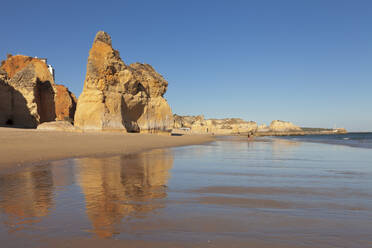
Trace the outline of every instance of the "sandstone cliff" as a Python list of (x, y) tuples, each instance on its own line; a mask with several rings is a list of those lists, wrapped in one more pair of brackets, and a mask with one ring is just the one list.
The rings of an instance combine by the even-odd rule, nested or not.
[(290, 122), (283, 121), (277, 120), (275, 120), (271, 122), (270, 127), (269, 126), (270, 131), (275, 132), (282, 132), (297, 131), (301, 131), (303, 130), (299, 127)]
[(257, 129), (257, 124), (252, 121), (246, 121), (242, 119), (238, 118), (213, 119), (204, 119), (204, 115), (194, 116), (184, 116), (174, 115), (174, 129), (180, 129), (192, 133), (201, 133), (199, 134), (208, 133), (212, 133), (218, 135), (225, 135), (245, 133), (251, 132), (255, 132)]
[(258, 126), (257, 131), (258, 132), (266, 132), (270, 131), (269, 125), (268, 127), (266, 124), (262, 124)]
[(7, 81), (8, 81), (7, 73), (3, 70), (0, 69), (0, 125), (4, 125), (9, 124), (11, 116), (12, 110), (11, 104), (12, 102), (12, 87), (8, 85)]
[(242, 119), (238, 118), (227, 118), (223, 119), (211, 119), (206, 122), (210, 124), (211, 128), (211, 132), (219, 134), (237, 134), (242, 133), (255, 132), (257, 129), (257, 123), (252, 121), (246, 121)]
[(8, 56), (7, 60), (3, 61), (0, 66), (2, 77), (0, 91), (0, 95), (3, 96), (1, 102), (3, 106), (0, 113), (0, 125), (5, 125), (18, 127), (35, 128), (39, 123), (53, 121), (56, 119), (56, 113), (63, 107), (59, 106), (59, 101), (56, 102), (55, 96), (57, 91), (52, 74), (50, 72), (46, 63), (39, 59), (21, 55)]
[(53, 101), (54, 95), (52, 85), (54, 83), (53, 78), (48, 69), (45, 63), (37, 59), (20, 55), (9, 56), (7, 60), (2, 62), (1, 68), (6, 72), (9, 78), (7, 82), (10, 88), (11, 96), (11, 100), (7, 103), (11, 110), (11, 113), (6, 122), (1, 124), (7, 124), (19, 127), (29, 127), (33, 128), (43, 121), (51, 121), (55, 119), (55, 114)]
[(111, 37), (103, 31), (99, 31), (96, 36), (89, 54), (87, 69), (83, 92), (78, 100), (75, 118), (75, 126), (85, 130), (116, 130), (132, 132), (168, 132), (172, 129), (173, 119), (171, 109), (167, 102), (163, 97), (167, 89), (168, 84), (161, 75), (156, 72), (150, 65), (137, 63), (128, 66), (121, 59), (118, 51), (114, 50), (112, 47)]
[(193, 132), (207, 132), (207, 123), (203, 115), (193, 116), (180, 116), (176, 114), (174, 116), (174, 123), (173, 127), (178, 129), (183, 128), (188, 128), (193, 130)]
[(56, 120), (59, 121), (68, 121), (73, 122), (75, 112), (76, 108), (77, 100), (74, 94), (68, 90), (68, 88), (62, 85), (60, 85), (56, 84), (54, 88), (55, 88), (55, 104)]
[(53, 77), (49, 71), (46, 64), (41, 60), (37, 58), (30, 57), (30, 56), (19, 55), (11, 56), (13, 55), (8, 55), (6, 60), (2, 62), (1, 67), (7, 74), (9, 78), (13, 78), (16, 74), (17, 73), (21, 71), (30, 64), (34, 65), (37, 74), (40, 80), (40, 81), (44, 82), (48, 81), (52, 83), (53, 82), (54, 83)]

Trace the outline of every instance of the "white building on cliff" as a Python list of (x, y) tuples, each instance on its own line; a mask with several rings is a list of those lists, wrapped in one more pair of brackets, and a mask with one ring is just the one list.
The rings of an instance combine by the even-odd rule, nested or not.
[(47, 66), (49, 71), (52, 75), (53, 77), (54, 82), (55, 80), (55, 71), (53, 67), (51, 67), (53, 66), (47, 63), (47, 58), (38, 58), (37, 56), (33, 57), (36, 58), (44, 62)]

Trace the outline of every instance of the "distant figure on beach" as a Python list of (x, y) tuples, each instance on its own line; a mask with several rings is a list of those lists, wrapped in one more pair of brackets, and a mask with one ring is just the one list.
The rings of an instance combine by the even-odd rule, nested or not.
[(249, 131), (251, 132), (248, 132), (248, 140), (253, 140), (254, 137), (253, 132)]

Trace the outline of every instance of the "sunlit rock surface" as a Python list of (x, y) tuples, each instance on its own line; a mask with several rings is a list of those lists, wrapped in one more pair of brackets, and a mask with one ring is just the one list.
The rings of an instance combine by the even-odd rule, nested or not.
[(203, 115), (195, 116), (184, 116), (174, 115), (174, 129), (179, 129), (184, 130), (191, 133), (196, 133), (200, 134), (209, 133), (219, 135), (224, 135), (254, 132), (257, 130), (257, 123), (252, 121), (246, 121), (242, 119), (238, 118), (213, 119), (205, 119)]
[[(60, 111), (61, 107), (60, 104), (71, 99), (61, 99), (67, 97), (60, 94), (56, 94), (58, 89), (55, 84), (53, 76), (49, 70), (47, 65), (43, 60), (22, 55), (17, 55), (13, 56), (9, 55), (7, 59), (1, 63), (1, 78), (0, 95), (4, 96), (1, 102), (5, 111), (1, 111), (0, 125), (5, 125), (17, 127), (36, 128), (38, 124), (45, 122), (53, 121), (57, 118), (56, 114), (63, 115)], [(58, 95), (59, 99), (54, 98)], [(63, 120), (68, 118), (61, 117)], [(74, 114), (67, 113), (72, 116)]]
[(112, 47), (111, 37), (103, 31), (99, 31), (96, 36), (89, 54), (87, 69), (83, 92), (78, 100), (77, 108), (75, 116), (75, 125), (84, 130), (116, 130), (132, 132), (148, 132), (152, 133), (163, 132), (170, 132), (172, 128), (173, 120), (171, 109), (167, 102), (163, 97), (167, 89), (168, 84), (161, 75), (156, 72), (150, 65), (137, 63), (128, 66), (121, 59), (118, 51), (114, 50)]
[(55, 89), (55, 104), (56, 120), (61, 121), (66, 121), (73, 122), (74, 117), (76, 109), (77, 100), (74, 94), (68, 90), (68, 88), (62, 85), (55, 84)]
[(290, 122), (283, 121), (277, 120), (273, 120), (275, 121), (272, 121), (269, 127), (270, 131), (275, 132), (280, 132), (297, 131), (301, 131), (303, 130), (299, 127)]

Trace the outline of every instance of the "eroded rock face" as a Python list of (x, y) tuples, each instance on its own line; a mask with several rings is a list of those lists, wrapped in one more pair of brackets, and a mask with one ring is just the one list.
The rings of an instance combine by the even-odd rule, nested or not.
[(0, 68), (2, 71), (2, 79), (7, 78), (3, 82), (0, 88), (0, 94), (4, 97), (2, 101), (3, 104), (0, 125), (7, 125), (17, 127), (36, 128), (39, 123), (54, 121), (56, 118), (56, 109), (60, 110), (59, 102), (64, 102), (59, 99), (57, 105), (55, 97), (57, 90), (55, 86), (53, 77), (48, 68), (47, 64), (43, 61), (39, 59), (21, 55), (8, 56), (7, 60), (3, 61)]
[(21, 55), (15, 55), (17, 56), (12, 56), (2, 63), (1, 69), (7, 72), (9, 77), (8, 84), (12, 87), (11, 105), (11, 116), (8, 121), (12, 126), (34, 128), (40, 123), (46, 121), (52, 121), (55, 119), (54, 100), (54, 93), (53, 88), (54, 80), (48, 69), (46, 64), (41, 60)]
[(255, 132), (257, 129), (257, 123), (252, 121), (246, 121), (242, 119), (238, 118), (214, 119), (204, 119), (204, 115), (194, 116), (184, 116), (174, 115), (174, 128), (177, 129), (185, 129), (185, 128), (189, 129), (191, 133), (197, 133), (201, 134), (206, 133), (212, 133), (218, 135), (225, 135), (242, 133)]
[(171, 110), (167, 102), (163, 97), (167, 89), (167, 83), (162, 76), (155, 71), (150, 65), (137, 63), (127, 66), (120, 57), (119, 52), (112, 48), (111, 38), (107, 33), (100, 31), (96, 36), (89, 54), (86, 77), (83, 91), (78, 101), (75, 117), (75, 125), (84, 130), (116, 130), (132, 132), (168, 132), (172, 129), (173, 119)]
[(256, 132), (257, 128), (257, 123), (252, 121), (246, 121), (242, 119), (238, 118), (227, 118), (223, 119), (211, 119), (207, 121), (211, 127), (210, 129), (212, 133), (219, 134), (235, 134), (252, 132)]
[(74, 116), (75, 113), (77, 100), (74, 94), (69, 91), (67, 87), (60, 85), (56, 84), (55, 87), (56, 92), (55, 97), (55, 106), (56, 120), (59, 121), (66, 121), (73, 122)]
[(7, 83), (8, 79), (7, 74), (5, 71), (0, 69), (0, 125), (7, 125), (11, 124), (11, 114), (12, 110), (11, 106), (12, 102), (12, 87)]
[(176, 114), (174, 116), (174, 128), (184, 128), (203, 129), (204, 125), (206, 128), (207, 124), (207, 123), (203, 115), (193, 116), (180, 116)]
[(50, 73), (48, 69), (46, 64), (42, 60), (28, 56), (20, 55), (16, 55), (14, 56), (8, 55), (7, 60), (6, 60), (2, 62), (1, 67), (7, 74), (9, 78), (13, 78), (15, 74), (22, 70), (30, 64), (33, 64), (35, 68), (36, 73), (41, 81), (45, 81), (54, 82), (53, 77)]
[(297, 131), (301, 131), (303, 130), (299, 127), (290, 122), (283, 121), (277, 120), (275, 120), (271, 122), (270, 127), (269, 126), (270, 131), (275, 132), (282, 132)]

